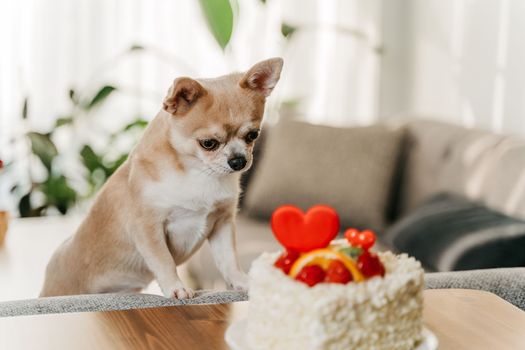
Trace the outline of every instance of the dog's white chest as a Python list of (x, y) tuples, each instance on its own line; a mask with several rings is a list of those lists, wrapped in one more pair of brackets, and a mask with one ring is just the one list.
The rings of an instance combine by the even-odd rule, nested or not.
[(167, 225), (167, 230), (171, 233), (181, 236), (186, 236), (193, 235), (197, 236), (204, 233), (206, 226), (206, 221), (208, 213), (204, 211), (197, 212), (184, 210), (174, 210), (168, 218)]
[(143, 195), (150, 204), (167, 215), (165, 227), (171, 250), (177, 264), (183, 263), (194, 251), (200, 247), (211, 229), (208, 225), (208, 216), (215, 208), (218, 203), (235, 199), (238, 194), (238, 178), (234, 177), (219, 179), (213, 177), (197, 174), (173, 175), (165, 177), (160, 181), (145, 183)]
[(195, 250), (199, 248), (207, 237), (207, 235), (210, 229), (207, 225), (207, 220), (209, 212), (204, 210), (198, 211), (190, 211), (183, 209), (177, 209), (172, 211), (168, 218), (166, 225), (166, 232), (171, 249), (177, 264), (179, 264), (186, 260)]
[(159, 181), (153, 181), (145, 184), (143, 195), (150, 204), (158, 209), (171, 211), (181, 208), (194, 212), (212, 211), (218, 202), (235, 199), (238, 194), (238, 177), (232, 176), (222, 178), (218, 178), (200, 173), (189, 173), (185, 174), (167, 174)]

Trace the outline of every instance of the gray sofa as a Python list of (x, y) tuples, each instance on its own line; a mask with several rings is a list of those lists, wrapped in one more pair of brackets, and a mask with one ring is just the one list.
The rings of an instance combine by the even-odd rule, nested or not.
[[(323, 197), (323, 192), (314, 191), (309, 187), (320, 187), (321, 178), (315, 184), (315, 178), (305, 182), (300, 181), (306, 172), (310, 176), (317, 171), (318, 162), (309, 168), (308, 157), (323, 157), (325, 166), (332, 171), (348, 172), (352, 170), (341, 166), (339, 159), (342, 152), (348, 154), (348, 162), (357, 162), (364, 172), (385, 172), (382, 176), (367, 176), (356, 179), (356, 184), (344, 177), (340, 177), (340, 184), (330, 184), (334, 189), (322, 189), (337, 194), (346, 191), (346, 203), (333, 203), (341, 216), (345, 228), (363, 208), (367, 215), (357, 221), (361, 224), (376, 228), (379, 233), (378, 249), (401, 250), (393, 244), (391, 232), (397, 230), (400, 222), (412, 215), (418, 216), (418, 208), (434, 196), (445, 193), (458, 196), (512, 219), (512, 232), (519, 225), (517, 235), (525, 238), (525, 141), (515, 137), (500, 135), (477, 129), (469, 129), (445, 123), (419, 119), (395, 119), (386, 126), (400, 137), (399, 146), (394, 145), (395, 136), (385, 143), (385, 131), (362, 130), (369, 139), (371, 134), (382, 138), (383, 149), (370, 150), (373, 144), (380, 143), (375, 141), (360, 148), (364, 141), (353, 130), (348, 129), (349, 138), (344, 140), (344, 132), (325, 130), (321, 127), (295, 125), (287, 131), (278, 132), (278, 136), (272, 140), (276, 127), (272, 128), (258, 145), (257, 160), (245, 184), (245, 193), (238, 219), (237, 243), (242, 266), (248, 270), (252, 260), (264, 251), (275, 251), (281, 249), (273, 237), (269, 225), (269, 214), (257, 208), (274, 208), (281, 199), (306, 208), (313, 203), (323, 202), (330, 205), (333, 193)], [(209, 249), (205, 244), (187, 265), (197, 288), (223, 288), (224, 284), (210, 257)], [(382, 167), (378, 168), (372, 158), (374, 153), (388, 153), (388, 159), (395, 159), (397, 164), (389, 165), (394, 169), (386, 169), (385, 157), (380, 159)], [(451, 262), (447, 264), (427, 264), (428, 272), (444, 272), (458, 269)], [(508, 227), (499, 224), (492, 233), (491, 243), (499, 244), (498, 236), (510, 237)], [(315, 138), (315, 144), (324, 142), (331, 148), (315, 155), (309, 147), (310, 138)], [(441, 256), (454, 251), (457, 260), (461, 257), (463, 247), (458, 248), (455, 241), (450, 241), (450, 249), (442, 249)], [(523, 259), (488, 267), (508, 267), (525, 266), (525, 250), (521, 250)], [(334, 143), (336, 138), (348, 148), (341, 152)], [(291, 169), (286, 169), (287, 157), (292, 158), (295, 163)], [(293, 139), (293, 143), (281, 143), (276, 138)], [(483, 210), (475, 213), (482, 219), (487, 216)], [(515, 241), (508, 241), (507, 245), (516, 249)], [(366, 201), (371, 196), (376, 198), (371, 204)], [(380, 218), (380, 225), (369, 218)], [(288, 151), (298, 143), (297, 151)], [(467, 239), (476, 242), (475, 234)], [(318, 171), (320, 177), (327, 169)], [(300, 176), (286, 173), (296, 171)], [(470, 264), (469, 269), (476, 268), (476, 264)], [(304, 160), (300, 159), (303, 153), (307, 153)], [(425, 262), (425, 256), (416, 256)], [(481, 263), (478, 268), (487, 268)], [(446, 221), (452, 216), (448, 212)], [(402, 249), (410, 254), (417, 253)], [(357, 193), (364, 188), (364, 194)], [(489, 245), (487, 251), (494, 251)], [(488, 234), (482, 231), (479, 236)], [(376, 194), (382, 191), (382, 197)], [(429, 243), (427, 249), (433, 249)], [(457, 215), (465, 215), (460, 211)]]
[[(320, 186), (321, 178), (310, 177), (317, 169), (302, 169), (307, 159), (300, 144), (293, 155), (294, 143), (275, 146), (268, 151), (279, 158), (289, 156), (295, 163), (288, 170), (292, 174), (285, 174), (289, 161), (280, 159), (279, 167), (274, 168), (266, 153), (275, 130), (270, 131), (270, 141), (259, 142), (256, 154), (257, 163), (244, 179), (245, 194), (238, 217), (237, 245), (242, 267), (247, 271), (251, 263), (261, 252), (281, 249), (273, 237), (269, 225), (268, 210), (274, 207), (277, 199), (308, 207), (309, 201), (320, 202), (336, 197), (344, 199), (336, 203), (344, 225), (349, 225), (359, 216), (358, 224), (376, 228), (380, 237), (378, 249), (396, 249), (391, 240), (384, 239), (397, 223), (417, 211), (419, 206), (434, 195), (444, 192), (460, 195), (518, 220), (525, 219), (525, 141), (512, 137), (493, 134), (482, 130), (467, 129), (443, 123), (415, 119), (411, 121), (395, 120), (385, 127), (395, 133), (389, 136), (384, 129), (367, 129), (365, 139), (355, 132), (346, 140), (340, 130), (325, 130), (331, 146), (316, 153), (329, 169), (321, 169), (320, 173), (334, 171), (340, 162), (331, 156), (359, 150), (362, 154), (356, 158), (361, 164), (358, 172), (348, 166), (344, 171), (361, 179), (352, 181), (342, 176), (343, 184), (329, 183), (333, 188)], [(0, 316), (87, 311), (116, 310), (145, 307), (180, 305), (186, 303), (216, 303), (246, 300), (246, 294), (226, 291), (222, 292), (202, 292), (192, 301), (175, 301), (152, 295), (103, 295), (48, 298), (0, 303)], [(427, 288), (462, 288), (486, 290), (495, 293), (525, 311), (525, 267), (452, 272), (442, 271), (426, 274)], [(195, 289), (224, 290), (225, 286), (211, 258), (209, 247), (205, 244), (192, 258), (186, 266)], [(289, 183), (279, 181), (302, 170), (310, 175), (306, 185), (315, 187), (316, 192), (300, 181)], [(319, 136), (312, 127), (294, 129), (293, 142), (297, 142), (295, 135), (301, 132)], [(374, 152), (383, 158), (379, 163), (370, 156)], [(323, 191), (333, 191), (332, 197), (322, 198)], [(378, 138), (363, 146), (372, 136)], [(368, 179), (382, 183), (365, 183)], [(347, 191), (342, 197), (339, 191)], [(309, 199), (307, 193), (315, 193)]]

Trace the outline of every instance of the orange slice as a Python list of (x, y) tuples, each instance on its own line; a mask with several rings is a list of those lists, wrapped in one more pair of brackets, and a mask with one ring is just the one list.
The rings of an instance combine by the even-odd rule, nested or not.
[(332, 260), (340, 260), (351, 273), (355, 282), (359, 282), (364, 280), (363, 276), (352, 259), (342, 253), (326, 248), (322, 249), (318, 249), (304, 254), (298, 259), (295, 262), (292, 266), (289, 275), (293, 278), (295, 278), (302, 268), (308, 265), (320, 265), (325, 271)]

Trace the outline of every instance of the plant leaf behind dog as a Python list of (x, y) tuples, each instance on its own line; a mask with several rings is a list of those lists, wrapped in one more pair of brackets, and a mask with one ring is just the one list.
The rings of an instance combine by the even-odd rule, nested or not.
[(140, 51), (145, 49), (144, 46), (143, 46), (139, 44), (133, 44), (129, 49), (129, 51)]
[(72, 124), (73, 122), (73, 117), (69, 116), (63, 116), (65, 117), (60, 117), (57, 119), (56, 120), (55, 124), (55, 128), (58, 128), (62, 126)]
[(281, 25), (281, 31), (282, 35), (286, 38), (290, 38), (297, 29), (297, 28), (293, 26), (283, 22)]
[(199, 0), (200, 4), (209, 27), (217, 42), (223, 50), (226, 47), (230, 40), (233, 29), (233, 11), (229, 0)]
[(85, 103), (83, 107), (84, 107), (85, 110), (89, 110), (99, 104), (107, 98), (110, 94), (116, 90), (116, 87), (110, 85), (106, 85), (101, 88), (89, 102)]
[(27, 96), (24, 100), (22, 110), (22, 119), (27, 119), (28, 115), (28, 99)]
[(137, 127), (141, 129), (143, 129), (147, 126), (148, 122), (147, 120), (141, 118), (137, 118), (137, 119), (128, 124), (122, 128), (121, 132), (125, 132)]
[(27, 217), (31, 216), (31, 206), (30, 202), (31, 198), (31, 192), (28, 192), (28, 193), (21, 197), (19, 201), (18, 207), (19, 211), (21, 217)]
[(46, 196), (47, 202), (57, 208), (57, 209), (62, 215), (66, 214), (68, 210), (76, 201), (77, 194), (75, 190), (71, 188), (65, 176), (63, 175), (52, 175), (44, 182), (40, 185), (40, 189), (45, 196)]
[(48, 171), (51, 171), (51, 166), (53, 159), (57, 156), (58, 152), (55, 145), (48, 135), (36, 132), (29, 132), (27, 135), (31, 141), (31, 145), (32, 151), (41, 161)]
[(94, 172), (95, 170), (99, 168), (104, 170), (104, 166), (101, 158), (94, 151), (89, 145), (84, 145), (80, 153), (83, 162), (85, 166), (90, 172)]

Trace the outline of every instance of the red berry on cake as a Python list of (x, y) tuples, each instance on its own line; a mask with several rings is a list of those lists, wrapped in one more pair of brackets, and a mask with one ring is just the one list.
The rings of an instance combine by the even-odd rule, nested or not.
[(384, 276), (385, 272), (385, 269), (378, 256), (367, 251), (365, 251), (359, 256), (358, 260), (357, 265), (362, 274), (366, 277), (380, 276)]
[(357, 238), (359, 234), (360, 231), (358, 229), (354, 228), (350, 228), (345, 231), (344, 235), (348, 242), (352, 245), (354, 245), (354, 242), (357, 242)]
[(345, 237), (352, 246), (356, 247), (360, 247), (364, 249), (364, 250), (368, 250), (374, 245), (376, 240), (376, 236), (374, 232), (370, 230), (366, 230), (360, 231), (354, 228), (352, 228), (345, 231)]
[(337, 260), (333, 260), (329, 265), (326, 272), (325, 282), (345, 284), (353, 280), (353, 276), (350, 272), (341, 261)]
[(325, 272), (320, 266), (316, 265), (307, 265), (301, 269), (301, 270), (295, 278), (295, 279), (304, 283), (311, 287), (319, 283), (324, 281), (325, 277)]
[(274, 266), (282, 270), (285, 274), (289, 273), (292, 266), (296, 260), (300, 257), (300, 253), (296, 252), (297, 251), (286, 250), (278, 259), (274, 264)]

